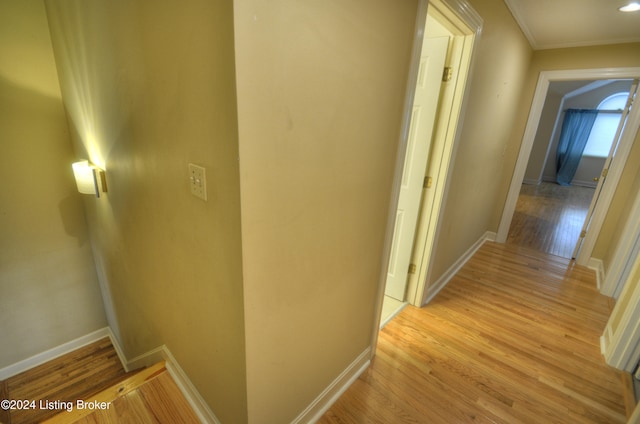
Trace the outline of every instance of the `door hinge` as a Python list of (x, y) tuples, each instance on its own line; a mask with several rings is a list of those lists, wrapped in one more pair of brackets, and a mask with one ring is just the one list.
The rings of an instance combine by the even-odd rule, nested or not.
[(423, 184), (423, 188), (431, 188), (432, 184), (432, 177), (426, 176), (424, 178)]
[(415, 264), (411, 263), (409, 266), (409, 270), (408, 273), (411, 274), (415, 274), (417, 268)]
[(582, 230), (580, 234), (580, 238), (582, 238), (586, 237), (586, 231), (584, 230)]
[(443, 71), (443, 75), (442, 80), (443, 82), (447, 82), (451, 80), (452, 78), (453, 72), (453, 68), (451, 67), (445, 67)]

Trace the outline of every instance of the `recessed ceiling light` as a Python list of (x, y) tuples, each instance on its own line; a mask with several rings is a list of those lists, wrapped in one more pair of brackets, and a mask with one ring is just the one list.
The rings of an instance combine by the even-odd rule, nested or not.
[(624, 12), (628, 12), (639, 11), (640, 9), (640, 3), (634, 2), (632, 2), (625, 6), (618, 8), (618, 10)]

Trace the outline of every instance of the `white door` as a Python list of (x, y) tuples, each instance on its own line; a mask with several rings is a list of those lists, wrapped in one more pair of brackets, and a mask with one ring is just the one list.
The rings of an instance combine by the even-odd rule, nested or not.
[(593, 197), (579, 237), (572, 255), (572, 259), (576, 259), (584, 241), (586, 234), (589, 229), (593, 215), (609, 170), (613, 161), (624, 130), (628, 119), (630, 110), (636, 98), (638, 90), (638, 84), (639, 80), (635, 79), (630, 90), (624, 110), (622, 112), (620, 121), (608, 156), (606, 160)]
[(432, 135), (439, 97), (448, 44), (448, 37), (424, 38), (422, 49), (408, 139), (392, 245), (385, 294), (398, 300), (404, 301), (407, 279), (426, 168), (430, 150)]

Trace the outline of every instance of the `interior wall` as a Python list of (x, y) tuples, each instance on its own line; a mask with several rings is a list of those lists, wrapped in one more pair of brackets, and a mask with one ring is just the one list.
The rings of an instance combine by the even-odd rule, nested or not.
[[(515, 118), (515, 123), (510, 141), (511, 145), (504, 159), (505, 166), (504, 170), (505, 176), (501, 179), (503, 186), (496, 201), (495, 220), (497, 229), (504, 206), (508, 192), (527, 121), (531, 104), (539, 76), (541, 71), (562, 70), (598, 69), (624, 67), (640, 67), (640, 43), (626, 43), (624, 44), (558, 49), (540, 50), (534, 52), (530, 68), (521, 95), (521, 100), (518, 107), (520, 111)], [(632, 153), (629, 157), (619, 185), (593, 251), (592, 257), (602, 259), (611, 249), (615, 242), (612, 238), (613, 232), (625, 223), (618, 220), (627, 198), (634, 196), (630, 191), (631, 185), (625, 183), (631, 181), (640, 163), (640, 157)], [(636, 139), (634, 151), (639, 147)]]
[(76, 189), (71, 169), (74, 157), (60, 92), (44, 5), (38, 1), (0, 1), (0, 144), (0, 268), (0, 369), (105, 327), (106, 321), (90, 247), (81, 196)]
[(470, 0), (470, 4), (484, 20), (483, 29), (474, 54), (468, 96), (456, 154), (449, 179), (448, 193), (442, 215), (442, 226), (436, 242), (436, 251), (432, 264), (431, 278), (426, 284), (432, 284), (488, 230), (496, 231), (495, 206), (501, 197), (500, 182), (503, 177), (505, 158), (513, 154), (508, 150), (518, 148), (510, 143), (513, 121), (520, 112), (519, 105), (522, 85), (526, 77), (532, 53), (531, 47), (502, 0)]
[[(84, 198), (99, 278), (112, 300), (111, 327), (117, 330), (119, 340), (129, 360), (165, 343), (218, 418), (225, 423), (247, 423), (241, 245), (238, 145), (234, 66), (232, 2), (223, 0), (159, 1), (123, 0), (45, 0), (64, 99), (78, 157), (86, 157), (106, 170), (108, 193), (102, 198)], [(190, 195), (188, 165), (191, 161), (207, 168), (208, 202)]]
[(377, 295), (383, 261), (383, 249), (417, 9), (417, 1), (372, 0), (305, 2), (278, 0), (267, 3), (249, 0), (235, 2), (236, 48), (238, 88), (247, 361), (249, 421), (253, 423), (283, 423), (292, 421), (361, 354), (370, 347)]
[[(549, 146), (554, 135), (554, 130), (559, 111), (562, 105), (563, 94), (554, 91), (550, 88), (547, 94), (534, 140), (530, 156), (524, 178), (524, 182), (530, 184), (539, 184), (543, 179), (543, 170), (551, 165), (555, 168), (555, 160), (547, 160), (547, 154), (549, 151)], [(559, 127), (556, 132), (560, 132)]]

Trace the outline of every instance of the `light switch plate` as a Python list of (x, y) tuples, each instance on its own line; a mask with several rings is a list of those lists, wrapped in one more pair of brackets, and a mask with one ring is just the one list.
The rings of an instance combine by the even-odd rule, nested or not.
[(191, 163), (188, 165), (189, 171), (189, 180), (191, 191), (193, 195), (207, 201), (206, 176), (206, 172), (205, 168)]

